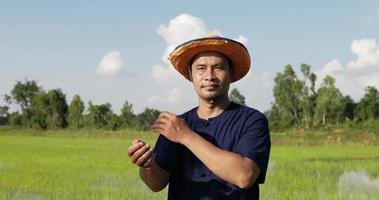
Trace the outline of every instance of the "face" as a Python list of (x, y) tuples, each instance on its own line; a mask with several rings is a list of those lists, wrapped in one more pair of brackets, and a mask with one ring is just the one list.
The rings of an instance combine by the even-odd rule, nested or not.
[(215, 52), (205, 52), (200, 54), (195, 57), (191, 66), (192, 83), (196, 92), (200, 98), (206, 101), (212, 101), (227, 97), (230, 84), (231, 80), (230, 69), (229, 63), (225, 56), (219, 53)]

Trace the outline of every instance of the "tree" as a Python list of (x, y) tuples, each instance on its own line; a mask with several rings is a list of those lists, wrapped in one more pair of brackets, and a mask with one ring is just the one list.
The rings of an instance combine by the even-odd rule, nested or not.
[(239, 92), (237, 88), (235, 88), (230, 92), (229, 96), (230, 100), (235, 103), (242, 105), (246, 105), (245, 102), (245, 97)]
[(142, 128), (143, 130), (147, 130), (152, 128), (154, 122), (158, 117), (160, 113), (158, 110), (153, 109), (149, 108), (145, 108), (145, 109), (142, 113), (138, 114), (138, 123), (141, 129)]
[(11, 96), (12, 100), (9, 99), (11, 97), (8, 97), (8, 102), (9, 101), (14, 101), (21, 106), (21, 110), (23, 110), (29, 106), (31, 102), (33, 97), (42, 90), (37, 84), (36, 81), (32, 80), (30, 81), (26, 79), (25, 78), (25, 82), (17, 81), (17, 82), (11, 92)]
[(100, 128), (107, 128), (111, 127), (113, 130), (117, 124), (117, 120), (114, 118), (116, 117), (113, 112), (111, 108), (111, 104), (108, 103), (96, 105), (93, 105), (91, 101), (90, 100), (88, 109), (89, 111), (88, 115), (90, 124), (91, 127)]
[(49, 128), (55, 129), (58, 128), (63, 128), (67, 126), (67, 121), (68, 107), (65, 96), (61, 90), (62, 89), (52, 89), (54, 90), (50, 90), (47, 94), (48, 100), (48, 104), (47, 111), (48, 111), (47, 115), (47, 119)]
[(26, 110), (31, 116), (32, 122), (32, 126), (36, 128), (45, 129), (50, 128), (52, 129), (63, 128), (67, 126), (67, 120), (66, 122), (67, 114), (67, 104), (65, 98), (65, 96), (60, 89), (54, 89), (47, 92), (41, 92), (35, 95), (32, 100), (31, 105)]
[(5, 125), (9, 123), (9, 118), (10, 114), (8, 113), (9, 107), (7, 106), (0, 106), (0, 125)]
[(277, 73), (277, 76), (275, 78), (275, 84), (273, 89), (275, 101), (274, 105), (276, 106), (279, 113), (279, 118), (280, 122), (279, 123), (282, 128), (288, 128), (294, 125), (299, 123), (301, 118), (301, 109), (302, 83), (297, 77), (291, 65), (287, 65), (283, 73)]
[(378, 90), (374, 87), (369, 86), (365, 89), (365, 93), (361, 100), (358, 103), (356, 109), (356, 116), (359, 120), (363, 120), (374, 119), (379, 117), (379, 94)]
[(354, 113), (356, 109), (357, 104), (354, 101), (349, 95), (346, 95), (345, 98), (346, 105), (344, 113), (344, 116), (350, 119), (350, 120), (354, 119)]
[(14, 112), (10, 114), (9, 119), (9, 125), (13, 126), (14, 127), (22, 126), (23, 123), (22, 122), (23, 118), (22, 115), (19, 114), (19, 112)]
[(69, 126), (73, 128), (77, 128), (81, 127), (82, 113), (83, 113), (85, 108), (84, 103), (81, 99), (79, 95), (75, 95), (72, 100), (68, 108), (68, 122)]
[(343, 116), (345, 109), (346, 104), (344, 96), (341, 93), (334, 85), (335, 79), (329, 75), (324, 78), (321, 86), (318, 91), (316, 102), (316, 109), (315, 116), (317, 125), (318, 124), (322, 123), (322, 125), (329, 123), (338, 123), (343, 120)]
[(26, 79), (25, 78), (24, 82), (18, 81), (17, 82), (11, 92), (11, 96), (5, 95), (5, 100), (9, 103), (14, 102), (20, 106), (22, 113), (24, 124), (29, 128), (31, 127), (31, 123), (32, 113), (30, 108), (29, 107), (34, 96), (43, 90), (37, 85), (36, 81), (32, 80), (30, 81)]
[(26, 114), (30, 115), (31, 120), (30, 127), (41, 129), (47, 129), (48, 127), (47, 116), (48, 114), (49, 100), (48, 96), (46, 92), (40, 92), (34, 96), (29, 107), (23, 111), (24, 115)]
[(133, 112), (133, 105), (127, 101), (125, 101), (122, 108), (121, 109), (120, 120), (121, 126), (126, 127), (131, 127), (136, 125), (136, 116)]
[(301, 64), (300, 68), (303, 75), (303, 80), (301, 81), (302, 87), (301, 103), (300, 105), (302, 113), (302, 120), (305, 127), (305, 128), (309, 128), (312, 125), (314, 113), (314, 109), (316, 104), (316, 96), (315, 87), (316, 75), (313, 73), (311, 73), (311, 66), (306, 64)]
[(280, 130), (281, 127), (280, 114), (278, 106), (276, 104), (272, 103), (271, 109), (268, 112), (268, 116), (267, 116), (270, 122), (269, 124), (270, 126), (270, 130)]

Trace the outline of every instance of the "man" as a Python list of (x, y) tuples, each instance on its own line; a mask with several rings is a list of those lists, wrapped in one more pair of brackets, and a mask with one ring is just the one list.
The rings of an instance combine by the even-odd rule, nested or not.
[(140, 167), (140, 177), (151, 190), (156, 192), (163, 190), (169, 183), (168, 199), (259, 199), (259, 184), (264, 183), (271, 145), (267, 120), (263, 114), (254, 109), (231, 102), (228, 97), (228, 92), (230, 84), (240, 79), (246, 75), (250, 67), (250, 56), (245, 46), (236, 41), (214, 35), (210, 35), (184, 43), (176, 48), (170, 55), (169, 59), (178, 72), (191, 82), (198, 96), (199, 106), (179, 116), (166, 112), (160, 114), (154, 125), (154, 131), (160, 134), (154, 149), (140, 140), (135, 140), (128, 150), (128, 154), (134, 164)]

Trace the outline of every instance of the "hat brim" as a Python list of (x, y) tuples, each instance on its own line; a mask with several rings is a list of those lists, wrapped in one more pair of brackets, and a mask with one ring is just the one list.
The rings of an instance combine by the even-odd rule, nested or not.
[(236, 41), (230, 39), (219, 37), (212, 38), (203, 38), (189, 41), (180, 45), (170, 54), (169, 59), (177, 71), (184, 76), (187, 80), (191, 81), (190, 75), (188, 69), (190, 63), (193, 57), (203, 52), (218, 52), (228, 57), (232, 63), (233, 68), (231, 78), (231, 82), (237, 81), (244, 77), (248, 72), (250, 68), (251, 62), (250, 56), (248, 51), (244, 45)]

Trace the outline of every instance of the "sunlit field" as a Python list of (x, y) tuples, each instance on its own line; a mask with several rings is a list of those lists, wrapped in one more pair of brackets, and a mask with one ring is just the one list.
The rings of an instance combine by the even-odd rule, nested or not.
[[(165, 199), (167, 195), (167, 189), (159, 193), (153, 193), (140, 181), (137, 168), (131, 164), (126, 155), (126, 151), (134, 136), (122, 138), (105, 137), (93, 138), (81, 138), (50, 136), (32, 136), (22, 135), (12, 136), (8, 134), (0, 136), (0, 199)], [(379, 199), (379, 147), (374, 145), (368, 146), (349, 144), (351, 145), (317, 145), (305, 146), (273, 145), (269, 167), (265, 184), (261, 186), (261, 199)], [(150, 134), (138, 134), (153, 146), (156, 135)]]

